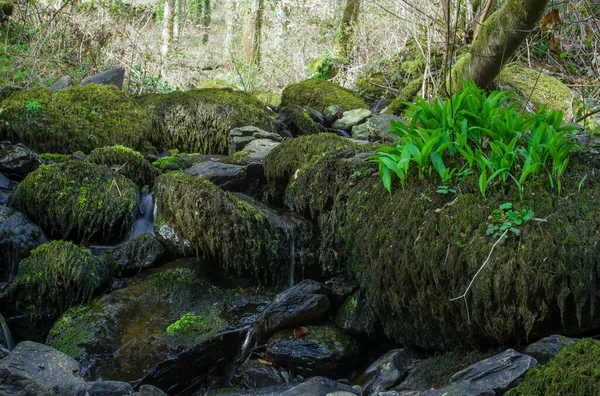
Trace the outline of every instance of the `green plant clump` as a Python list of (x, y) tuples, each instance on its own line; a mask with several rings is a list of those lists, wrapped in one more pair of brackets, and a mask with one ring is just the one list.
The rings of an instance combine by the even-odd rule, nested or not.
[(369, 108), (358, 94), (339, 85), (322, 79), (310, 79), (301, 82), (289, 85), (283, 91), (281, 102), (282, 107), (293, 105), (309, 107), (322, 113), (328, 107), (332, 105), (339, 105), (341, 112), (361, 108)]
[(414, 165), (421, 180), (425, 176), (431, 177), (435, 171), (442, 184), (458, 183), (471, 173), (478, 172), (480, 193), (485, 196), (487, 189), (497, 181), (501, 185), (514, 181), (522, 196), (525, 184), (542, 176), (547, 177), (551, 187), (561, 191), (561, 177), (569, 162), (569, 155), (575, 146), (574, 137), (569, 134), (576, 126), (564, 125), (561, 112), (546, 112), (544, 106), (535, 114), (521, 114), (516, 110), (517, 102), (508, 103), (512, 96), (503, 92), (495, 91), (488, 95), (472, 82), (463, 84), (463, 90), (454, 94), (450, 100), (436, 99), (432, 105), (420, 97), (416, 104), (411, 104), (409, 113), (412, 118), (410, 125), (392, 121), (392, 132), (400, 137), (397, 147), (381, 148), (374, 158), (377, 162), (385, 188), (390, 192), (394, 173), (403, 185)]
[(151, 115), (127, 94), (112, 86), (91, 84), (53, 92), (44, 88), (40, 88), (13, 92), (10, 96), (0, 102), (0, 140), (9, 140), (15, 143), (22, 143), (36, 151), (69, 154), (79, 150), (88, 153), (95, 148), (118, 144), (136, 148), (148, 136), (151, 125)]
[(166, 221), (173, 226), (179, 236), (189, 241), (196, 250), (216, 259), (223, 269), (241, 275), (251, 275), (259, 279), (267, 280), (271, 277), (275, 278), (285, 257), (280, 250), (285, 237), (284, 232), (274, 214), (220, 189), (207, 180), (176, 172), (160, 175), (156, 182), (154, 190), (159, 211)]
[(106, 166), (114, 170), (133, 181), (141, 188), (148, 185), (151, 188), (158, 173), (156, 169), (138, 152), (124, 146), (116, 145), (117, 146), (99, 148), (94, 150), (86, 157), (85, 161)]
[(177, 91), (164, 95), (145, 95), (139, 99), (141, 103), (154, 112), (154, 125), (151, 142), (161, 149), (174, 148), (184, 152), (197, 152), (203, 154), (226, 154), (228, 150), (228, 138), (229, 132), (232, 128), (252, 125), (267, 131), (275, 132), (275, 125), (268, 109), (257, 99), (250, 94), (240, 91), (228, 89), (207, 88), (198, 90), (185, 91)]
[(221, 312), (213, 306), (211, 306), (197, 313), (190, 312), (181, 316), (181, 318), (167, 327), (166, 332), (168, 336), (173, 337), (189, 345), (200, 343), (204, 340), (210, 339), (227, 327), (227, 322), (221, 316)]
[(70, 242), (62, 241), (52, 241), (35, 248), (29, 257), (21, 261), (19, 265), (19, 272), (9, 287), (9, 292), (19, 307), (33, 313), (40, 318), (54, 319), (73, 304), (91, 299), (93, 291), (99, 287), (104, 276), (108, 274), (111, 268), (108, 261), (97, 257), (87, 250)]
[(527, 372), (524, 380), (515, 388), (507, 392), (506, 396), (541, 396), (545, 395), (562, 396), (583, 396), (600, 394), (600, 371), (599, 367), (600, 355), (600, 342), (590, 339), (583, 339), (578, 342), (564, 347), (558, 355), (545, 364), (536, 366)]
[(108, 238), (122, 234), (136, 218), (139, 201), (139, 191), (136, 185), (125, 177), (103, 166), (81, 161), (70, 161), (66, 163), (51, 165), (42, 165), (35, 171), (29, 174), (19, 185), (13, 197), (14, 204), (52, 235), (61, 238), (71, 237), (81, 240), (88, 240), (95, 237)]

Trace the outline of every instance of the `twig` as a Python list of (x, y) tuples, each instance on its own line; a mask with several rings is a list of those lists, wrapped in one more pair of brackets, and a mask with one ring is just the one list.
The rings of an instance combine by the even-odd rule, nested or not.
[(486, 259), (474, 276), (463, 294), (457, 297), (450, 299), (450, 301), (455, 301), (460, 299), (464, 299), (465, 304), (467, 311), (467, 320), (470, 325), (470, 319), (467, 301), (466, 296), (470, 290), (475, 280), (485, 267), (489, 261), (493, 252), (495, 248), (505, 236), (509, 230), (508, 228), (496, 241), (492, 247)]
[(111, 185), (111, 189), (113, 184), (116, 186), (119, 196), (122, 196), (120, 189), (115, 179), (113, 179)]
[(370, 84), (376, 87), (392, 91), (398, 93), (399, 93), (401, 92), (402, 91), (388, 86), (385, 86), (374, 83), (371, 81), (369, 81)]

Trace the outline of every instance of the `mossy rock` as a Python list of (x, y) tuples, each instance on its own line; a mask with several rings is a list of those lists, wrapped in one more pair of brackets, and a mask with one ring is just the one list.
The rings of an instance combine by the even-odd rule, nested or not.
[(544, 105), (550, 110), (558, 110), (563, 112), (565, 121), (570, 122), (574, 121), (578, 111), (583, 105), (576, 93), (556, 78), (551, 76), (545, 75), (536, 70), (531, 69), (514, 64), (506, 67), (502, 70), (496, 80), (499, 87), (503, 90), (514, 92), (518, 98), (524, 101), (524, 106), (536, 111)]
[(134, 101), (129, 95), (112, 86), (91, 84), (63, 90), (53, 91), (42, 88), (14, 92), (8, 97), (0, 102), (0, 108), (5, 109), (0, 115), (0, 140), (9, 140), (15, 143), (22, 143), (36, 151), (69, 154), (78, 150), (88, 153), (95, 148), (118, 144), (136, 148), (149, 135), (151, 124), (151, 114)]
[(39, 246), (31, 252), (30, 256), (20, 262), (18, 274), (10, 285), (8, 291), (18, 308), (34, 313), (38, 317), (48, 319), (54, 319), (73, 304), (91, 299), (92, 294), (102, 283), (103, 278), (108, 275), (113, 268), (111, 260), (94, 256), (91, 252), (70, 242), (64, 241), (52, 241)]
[(282, 95), (281, 104), (283, 107), (291, 105), (306, 106), (323, 113), (328, 106), (335, 105), (339, 106), (341, 112), (361, 108), (368, 108), (367, 104), (362, 100), (358, 94), (335, 83), (320, 79), (311, 79), (289, 85), (285, 88)]
[(523, 381), (515, 388), (507, 392), (506, 396), (527, 396), (542, 395), (565, 396), (583, 396), (600, 394), (600, 341), (589, 339), (583, 339), (578, 342), (564, 347), (558, 355), (545, 364), (536, 366), (528, 371)]
[(423, 77), (421, 76), (411, 81), (400, 91), (399, 95), (392, 100), (389, 105), (385, 111), (385, 113), (389, 114), (393, 114), (397, 116), (402, 117), (405, 111), (408, 107), (407, 103), (410, 103), (414, 101), (422, 87), (423, 81)]
[(64, 154), (48, 153), (43, 153), (39, 155), (45, 164), (51, 164), (68, 162), (71, 158), (71, 155)]
[(116, 146), (100, 148), (94, 150), (86, 157), (85, 161), (88, 162), (106, 166), (114, 170), (133, 181), (141, 188), (145, 186), (152, 187), (155, 179), (159, 172), (139, 152), (123, 146), (117, 145)]
[[(596, 177), (600, 163), (591, 155), (579, 154), (571, 158), (570, 167), (563, 176), (561, 196), (552, 190), (545, 178), (541, 178), (526, 189), (521, 201), (517, 187), (509, 186), (490, 190), (482, 200), (475, 176), (466, 177), (458, 195), (436, 193), (438, 183), (411, 177), (403, 189), (398, 186), (390, 194), (383, 188), (380, 178), (364, 177), (338, 186), (332, 207), (318, 217), (321, 235), (320, 261), (327, 269), (348, 268), (361, 283), (388, 337), (404, 345), (413, 345), (429, 349), (451, 349), (516, 342), (560, 332), (572, 336), (599, 326), (600, 320), (595, 308), (595, 295), (600, 277), (596, 231), (600, 225), (600, 207), (588, 204), (600, 199), (600, 178)], [(484, 271), (479, 274), (467, 296), (467, 303), (449, 300), (462, 294), (476, 272), (486, 260), (497, 238), (485, 235), (491, 212), (506, 202), (512, 202), (516, 209), (532, 209), (539, 220), (524, 223), (519, 237), (512, 237), (496, 247)], [(315, 195), (332, 189), (322, 184), (305, 183), (303, 188), (311, 190), (299, 197)], [(314, 165), (337, 169), (336, 164), (317, 161)], [(330, 183), (333, 178), (322, 178), (323, 183)], [(579, 190), (579, 184), (587, 173), (587, 178)]]
[(154, 126), (151, 142), (161, 149), (177, 149), (184, 152), (196, 152), (202, 154), (228, 154), (228, 139), (229, 131), (233, 128), (245, 126), (254, 126), (270, 132), (276, 131), (274, 121), (265, 105), (250, 94), (225, 88), (224, 89), (210, 88), (205, 89), (186, 91), (177, 91), (164, 95), (146, 95), (139, 100), (154, 112)]
[(224, 270), (240, 275), (250, 275), (262, 281), (278, 279), (285, 263), (286, 236), (283, 227), (272, 213), (253, 204), (247, 199), (242, 199), (220, 189), (207, 180), (178, 172), (171, 172), (160, 176), (156, 182), (154, 190), (159, 211), (164, 219), (173, 226), (178, 236), (189, 241), (196, 250), (216, 260)]
[(277, 119), (278, 123), (283, 122), (291, 133), (293, 137), (304, 135), (312, 135), (327, 132), (327, 128), (315, 121), (311, 115), (314, 111), (309, 108), (291, 105), (283, 108), (279, 111)]
[(136, 217), (139, 203), (139, 191), (136, 185), (127, 178), (103, 166), (81, 161), (70, 161), (66, 163), (51, 165), (42, 165), (35, 171), (29, 174), (19, 185), (13, 197), (15, 205), (43, 228), (51, 235), (61, 238), (73, 238), (78, 240), (103, 239), (115, 237), (125, 233)]

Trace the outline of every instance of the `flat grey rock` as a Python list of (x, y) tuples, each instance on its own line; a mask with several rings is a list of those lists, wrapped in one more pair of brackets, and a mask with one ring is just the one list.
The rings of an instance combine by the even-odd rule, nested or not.
[(80, 85), (84, 86), (90, 84), (113, 85), (117, 86), (121, 90), (123, 85), (124, 80), (125, 70), (123, 67), (117, 67), (88, 77), (81, 81)]
[(570, 344), (577, 342), (577, 340), (559, 335), (551, 335), (529, 345), (525, 350), (525, 354), (533, 357), (540, 363), (545, 363), (549, 360), (557, 355), (562, 349), (564, 347)]

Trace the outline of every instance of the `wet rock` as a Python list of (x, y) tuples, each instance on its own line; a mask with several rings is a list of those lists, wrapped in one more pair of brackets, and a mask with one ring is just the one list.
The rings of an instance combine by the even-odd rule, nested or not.
[(178, 235), (175, 231), (172, 225), (166, 222), (159, 213), (155, 221), (154, 227), (155, 237), (158, 241), (162, 243), (171, 254), (176, 257), (194, 256), (195, 252), (189, 241), (181, 238)]
[(86, 383), (87, 390), (89, 396), (118, 396), (131, 395), (133, 392), (132, 386), (126, 382), (116, 381), (96, 381)]
[(57, 81), (48, 87), (49, 90), (54, 91), (71, 88), (72, 86), (72, 80), (70, 76), (69, 75), (65, 75)]
[(10, 354), (10, 351), (4, 346), (0, 344), (0, 360), (4, 359), (6, 357)]
[(405, 377), (408, 372), (409, 367), (413, 364), (417, 355), (416, 351), (406, 348), (392, 350), (382, 356), (369, 366), (361, 376), (356, 381), (362, 388), (366, 394), (370, 394), (383, 391), (390, 389), (400, 382)]
[(36, 395), (71, 396), (83, 396), (87, 393), (85, 382), (80, 376), (80, 366), (75, 360), (51, 347), (33, 342), (27, 341), (19, 343), (8, 357), (0, 361), (0, 394), (4, 394), (16, 396)]
[(150, 385), (141, 385), (139, 391), (134, 394), (134, 395), (139, 396), (167, 396), (167, 393), (164, 392), (160, 389), (154, 386)]
[(455, 374), (451, 378), (452, 384), (471, 384), (485, 388), (491, 388), (497, 392), (504, 392), (514, 386), (525, 374), (528, 370), (537, 364), (536, 360), (529, 356), (520, 354), (512, 349), (506, 351), (474, 364)]
[(336, 326), (343, 330), (345, 332), (353, 335), (368, 336), (372, 337), (375, 335), (377, 322), (374, 314), (371, 309), (365, 291), (359, 290), (351, 296), (347, 298), (345, 302), (339, 310), (336, 316)]
[(383, 114), (372, 117), (363, 124), (355, 126), (352, 130), (352, 137), (355, 139), (373, 141), (379, 141), (398, 142), (398, 136), (392, 133), (392, 129), (390, 123), (393, 121), (404, 122), (401, 118), (391, 114)]
[(148, 269), (158, 264), (164, 258), (166, 251), (160, 242), (150, 233), (145, 233), (125, 242), (109, 252), (111, 256), (119, 265), (121, 273), (126, 276), (134, 274), (144, 269)]
[(5, 281), (10, 281), (17, 272), (18, 262), (22, 259), (28, 257), (30, 252), (40, 245), (48, 241), (48, 239), (42, 229), (37, 225), (33, 223), (22, 213), (13, 209), (4, 206), (0, 206), (0, 255), (2, 258), (0, 261), (0, 282)]
[(290, 296), (296, 294), (321, 294), (327, 296), (331, 295), (331, 290), (328, 286), (321, 283), (313, 280), (308, 279), (302, 281), (299, 283), (281, 293), (276, 297), (275, 301), (281, 301), (288, 298)]
[(294, 105), (290, 105), (281, 109), (276, 118), (276, 126), (281, 136), (294, 137), (305, 135), (312, 135), (327, 131), (327, 129), (318, 121), (319, 117), (315, 115), (315, 111), (309, 108)]
[(342, 377), (350, 372), (354, 367), (359, 357), (359, 348), (355, 341), (349, 336), (332, 326), (306, 326), (307, 334), (295, 334), (293, 329), (279, 331), (270, 339), (267, 345), (267, 356), (280, 366), (292, 369), (301, 375), (314, 376), (321, 375), (331, 377)]
[(83, 86), (91, 84), (112, 85), (116, 86), (120, 89), (122, 89), (125, 73), (125, 69), (122, 67), (118, 67), (87, 77), (79, 84)]
[(285, 379), (280, 372), (280, 371), (271, 365), (261, 363), (257, 360), (248, 360), (240, 366), (234, 378), (234, 384), (238, 384), (250, 389), (264, 388), (285, 383)]
[(339, 106), (335, 105), (334, 105), (327, 107), (323, 113), (323, 117), (325, 122), (324, 126), (330, 127), (332, 126), (334, 122), (341, 118), (342, 114)]
[(358, 281), (344, 279), (343, 277), (337, 277), (331, 279), (326, 282), (326, 286), (331, 287), (331, 295), (329, 296), (332, 308), (337, 310), (346, 300), (349, 296), (355, 292), (359, 287)]
[(234, 128), (229, 132), (229, 154), (230, 156), (242, 150), (251, 142), (258, 139), (261, 140), (267, 140), (273, 142), (281, 142), (282, 138), (279, 134), (265, 131), (259, 128), (252, 126), (244, 126), (246, 127)]
[(283, 384), (281, 385), (276, 385), (263, 388), (255, 389), (246, 389), (227, 392), (223, 390), (219, 390), (214, 393), (207, 394), (211, 396), (217, 395), (222, 396), (280, 396), (286, 391), (294, 387), (290, 384)]
[(153, 385), (172, 394), (202, 386), (225, 377), (225, 368), (238, 354), (246, 332), (258, 313), (267, 303), (269, 296), (244, 287), (248, 282), (218, 274), (210, 263), (191, 258), (184, 259), (142, 272), (127, 281), (126, 286), (94, 300), (89, 304), (74, 306), (62, 315), (49, 333), (47, 343), (79, 360), (87, 379), (93, 380), (104, 378), (132, 383)]
[(0, 171), (10, 176), (15, 176), (22, 178), (31, 172), (37, 169), (42, 162), (39, 156), (34, 152), (25, 146), (19, 143), (14, 145), (0, 144)]
[(17, 183), (7, 178), (7, 177), (0, 173), (0, 189), (11, 191), (12, 191), (17, 188)]
[(265, 338), (281, 329), (318, 323), (327, 317), (330, 305), (329, 299), (325, 295), (319, 294), (304, 294), (301, 288), (296, 288), (293, 292), (278, 296), (260, 315), (254, 327), (254, 334), (257, 339)]
[(574, 343), (578, 341), (577, 339), (570, 338), (559, 335), (551, 335), (529, 345), (525, 350), (525, 354), (529, 355), (536, 359), (538, 363), (542, 364), (554, 357), (566, 346)]
[(327, 378), (319, 377), (314, 377), (280, 394), (283, 396), (303, 396), (307, 395), (316, 396), (344, 396), (361, 395), (360, 390), (353, 387)]
[(495, 396), (497, 393), (490, 387), (483, 384), (467, 383), (459, 383), (447, 386), (437, 390), (428, 390), (418, 394), (421, 396), (487, 396)]
[(360, 124), (372, 115), (371, 111), (366, 109), (357, 109), (344, 112), (341, 118), (337, 120), (333, 123), (332, 128), (339, 129), (349, 132), (356, 125)]
[(228, 191), (236, 191), (243, 192), (247, 190), (249, 183), (244, 166), (238, 165), (227, 164), (216, 162), (208, 161), (199, 163), (187, 169), (185, 172), (190, 175), (206, 179), (221, 188)]
[(266, 139), (256, 139), (247, 144), (241, 152), (244, 159), (260, 161), (265, 157), (276, 147), (281, 143)]

